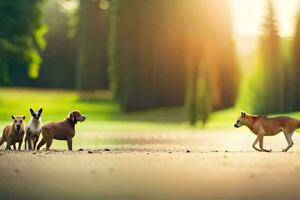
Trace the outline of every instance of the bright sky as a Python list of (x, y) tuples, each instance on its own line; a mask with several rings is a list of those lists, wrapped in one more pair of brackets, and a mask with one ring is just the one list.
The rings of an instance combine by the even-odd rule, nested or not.
[[(261, 28), (262, 20), (265, 16), (266, 0), (231, 0), (231, 6), (233, 21), (233, 25), (235, 35), (257, 36), (260, 32)], [(300, 9), (300, 0), (273, 0), (279, 26), (279, 32), (281, 36), (293, 36), (294, 32), (294, 28), (296, 21), (296, 16)]]

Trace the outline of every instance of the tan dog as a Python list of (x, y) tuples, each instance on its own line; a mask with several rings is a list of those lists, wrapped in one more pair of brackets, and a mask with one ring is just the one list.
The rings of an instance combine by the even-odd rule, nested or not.
[[(234, 126), (234, 127), (238, 128), (244, 125), (248, 127), (257, 137), (252, 146), (254, 149), (258, 151), (270, 152), (273, 150), (267, 150), (263, 148), (263, 140), (264, 136), (272, 136), (276, 135), (281, 132), (283, 132), (287, 141), (288, 145), (285, 149), (282, 149), (283, 152), (287, 152), (293, 145), (294, 143), (292, 140), (292, 136), (296, 129), (300, 128), (300, 121), (296, 119), (288, 117), (283, 116), (270, 118), (265, 116), (255, 116), (247, 115), (246, 113), (242, 112), (240, 117), (237, 120)], [(256, 145), (259, 142), (260, 149), (257, 148)]]
[(72, 138), (74, 137), (75, 133), (75, 125), (78, 121), (83, 122), (87, 118), (78, 111), (72, 111), (69, 115), (66, 120), (59, 122), (55, 122), (49, 123), (43, 126), (42, 127), (42, 134), (43, 138), (40, 142), (37, 147), (37, 151), (38, 150), (45, 144), (46, 144), (46, 148), (48, 151), (52, 143), (53, 139), (60, 140), (67, 140), (68, 149), (72, 151)]
[(11, 150), (11, 145), (13, 145), (14, 149), (15, 151), (16, 149), (16, 143), (19, 143), (18, 150), (20, 150), (22, 145), (23, 139), (25, 133), (24, 128), (24, 122), (25, 116), (20, 117), (20, 116), (15, 117), (13, 116), (12, 115), (13, 123), (10, 125), (8, 125), (4, 128), (2, 137), (0, 141), (0, 146), (5, 142), (7, 143), (6, 150)]

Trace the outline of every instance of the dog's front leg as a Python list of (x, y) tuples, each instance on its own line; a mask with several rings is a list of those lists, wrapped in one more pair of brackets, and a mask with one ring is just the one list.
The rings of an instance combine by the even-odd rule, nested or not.
[(25, 150), (27, 150), (27, 135), (25, 138)]
[(18, 149), (20, 152), (21, 148), (23, 142), (23, 138), (19, 143)]
[(67, 139), (68, 150), (72, 151), (72, 139), (73, 138), (69, 137)]
[(33, 147), (32, 142), (32, 135), (29, 131), (28, 136), (27, 142), (28, 144), (28, 150), (32, 150), (32, 145)]
[(256, 148), (256, 146), (255, 146), (259, 141), (261, 136), (259, 135), (258, 135), (252, 146), (255, 150), (259, 151), (263, 151), (260, 149)]
[(7, 142), (6, 150), (11, 150), (11, 139), (9, 138), (7, 138), (6, 144)]
[(259, 145), (261, 150), (265, 152), (270, 152), (273, 150), (271, 149), (268, 150), (263, 148), (263, 141), (264, 135), (261, 135), (259, 141)]
[(39, 138), (39, 136), (36, 136), (36, 138), (34, 138), (33, 145), (33, 150), (37, 149), (36, 148), (37, 143)]

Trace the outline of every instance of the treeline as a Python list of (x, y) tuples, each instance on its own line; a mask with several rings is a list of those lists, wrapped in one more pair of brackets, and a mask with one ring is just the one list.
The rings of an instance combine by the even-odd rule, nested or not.
[[(203, 98), (210, 98), (210, 103), (206, 105), (207, 109), (212, 110), (233, 106), (237, 95), (239, 71), (236, 61), (234, 48), (231, 36), (231, 32), (229, 10), (227, 1), (221, 1), (192, 0), (188, 1), (180, 0), (163, 0), (159, 4), (155, 1), (123, 0), (115, 0), (112, 9), (111, 34), (110, 55), (111, 83), (113, 91), (123, 110), (128, 111), (163, 106), (181, 105), (186, 102), (188, 116), (194, 115), (190, 113), (196, 111), (196, 118), (199, 118), (200, 109), (204, 105), (200, 98), (201, 88), (203, 84), (207, 87)], [(223, 10), (219, 10), (221, 3)]]
[(285, 112), (296, 111), (300, 109), (300, 90), (297, 84), (300, 71), (300, 13), (298, 14), (295, 35), (293, 39), (285, 38), (281, 38), (279, 35), (279, 29), (277, 25), (277, 21), (273, 3), (271, 0), (267, 1), (265, 16), (262, 26), (262, 31), (257, 48), (252, 74), (248, 78), (245, 84), (247, 89), (241, 93), (241, 105), (249, 108), (250, 111), (259, 114), (281, 113)]

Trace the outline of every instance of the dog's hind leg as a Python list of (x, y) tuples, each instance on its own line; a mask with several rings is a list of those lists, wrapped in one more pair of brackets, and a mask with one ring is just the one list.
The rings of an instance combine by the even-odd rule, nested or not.
[(39, 144), (38, 143), (37, 150), (38, 150), (46, 143), (43, 137), (42, 139)]
[(260, 135), (258, 135), (256, 139), (252, 145), (253, 148), (258, 151), (263, 151), (259, 149), (256, 147), (256, 145), (259, 141), (262, 136)]
[(294, 141), (293, 143), (292, 138), (293, 132), (288, 132), (290, 133), (284, 133), (285, 137), (287, 141), (288, 145), (285, 149), (282, 149), (283, 152), (287, 152), (294, 144)]
[(52, 138), (48, 138), (46, 142), (46, 150), (50, 150), (50, 147), (53, 141), (53, 139)]
[(271, 149), (268, 150), (263, 148), (263, 141), (264, 137), (262, 135), (261, 138), (259, 140), (259, 145), (261, 150), (265, 152), (270, 152), (273, 150)]

